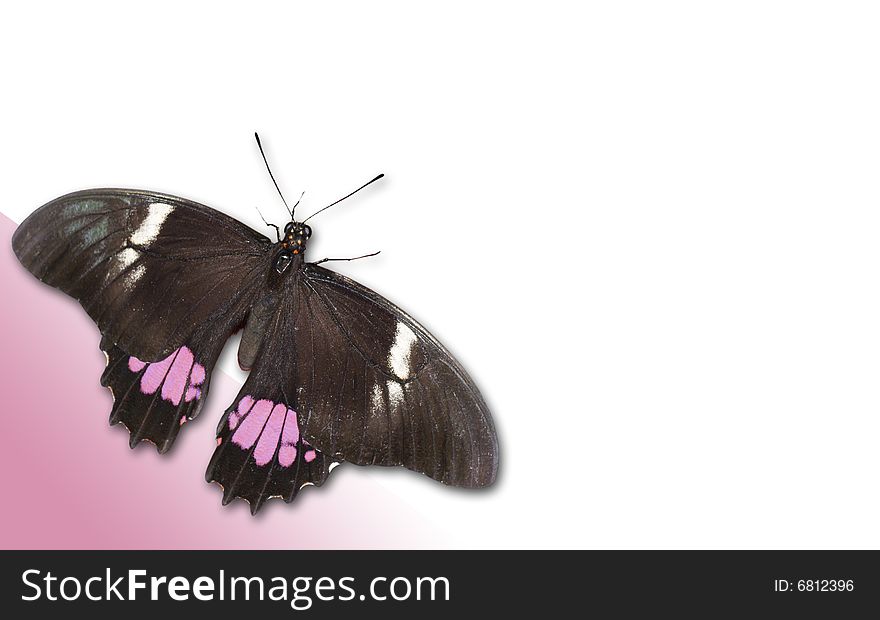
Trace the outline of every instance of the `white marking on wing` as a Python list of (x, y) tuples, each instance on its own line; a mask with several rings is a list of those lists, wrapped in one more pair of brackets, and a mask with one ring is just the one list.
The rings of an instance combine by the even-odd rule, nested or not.
[[(131, 248), (126, 248), (114, 255), (114, 261), (110, 266), (105, 275), (105, 283), (114, 280), (118, 277), (139, 258), (139, 252)], [(130, 290), (132, 286), (143, 274), (145, 270), (145, 265), (138, 265), (130, 272), (125, 276), (123, 281), (126, 287)]]
[(137, 282), (144, 274), (146, 270), (146, 266), (142, 263), (134, 268), (131, 272), (127, 274), (126, 278), (126, 284), (127, 288), (132, 289)]
[(402, 380), (406, 380), (410, 377), (411, 371), (411, 355), (413, 346), (416, 341), (416, 336), (412, 330), (402, 322), (398, 322), (394, 342), (389, 352), (388, 361), (389, 368)]
[(129, 266), (139, 257), (139, 253), (135, 249), (131, 248), (126, 248), (117, 254), (117, 261), (118, 261), (120, 270), (124, 269)]
[(173, 206), (163, 203), (152, 203), (149, 206), (147, 215), (138, 228), (132, 235), (130, 239), (131, 243), (137, 245), (146, 246), (155, 241), (163, 224), (170, 213), (174, 210)]
[(389, 400), (392, 406), (396, 407), (402, 404), (403, 398), (403, 390), (402, 385), (393, 380), (389, 380), (386, 382), (389, 395)]
[(382, 391), (380, 385), (377, 383), (373, 385), (371, 397), (372, 411), (380, 411), (382, 408)]

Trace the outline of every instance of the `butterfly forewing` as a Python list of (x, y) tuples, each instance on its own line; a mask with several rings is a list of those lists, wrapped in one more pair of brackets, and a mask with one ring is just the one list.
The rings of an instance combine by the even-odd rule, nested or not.
[(294, 328), (282, 331), (293, 343), (301, 425), (305, 437), (328, 454), (357, 464), (402, 465), (448, 484), (469, 487), (485, 486), (494, 482), (498, 464), (497, 438), (489, 410), (472, 380), (446, 349), (410, 316), (379, 295), (348, 278), (318, 266), (307, 264), (296, 284), (291, 313)]
[(107, 189), (78, 192), (57, 199), (40, 208), (25, 220), (13, 236), (13, 248), (21, 263), (38, 278), (79, 300), (109, 342), (145, 361), (159, 361), (181, 346), (199, 327), (236, 303), (263, 269), (271, 244), (268, 239), (237, 221), (213, 209), (188, 200), (151, 192)]

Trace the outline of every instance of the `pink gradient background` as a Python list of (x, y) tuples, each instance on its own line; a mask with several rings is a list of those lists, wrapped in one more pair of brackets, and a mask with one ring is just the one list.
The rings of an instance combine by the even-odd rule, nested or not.
[(204, 472), (215, 445), (215, 427), (222, 411), (233, 399), (240, 386), (224, 372), (215, 370), (207, 403), (198, 419), (184, 426), (171, 452), (160, 456), (150, 443), (130, 451), (127, 444), (128, 435), (122, 426), (110, 427), (107, 422), (112, 403), (110, 392), (98, 383), (105, 364), (98, 330), (76, 301), (38, 282), (18, 262), (10, 248), (14, 223), (0, 214), (0, 271), (4, 287), (0, 303), (3, 335), (0, 375), (3, 397), (1, 462), (3, 503), (0, 549), (237, 549), (443, 547), (446, 539), (426, 516), (353, 465), (338, 467), (322, 489), (306, 488), (291, 506), (275, 499), (267, 503), (258, 517), (251, 517), (247, 505), (240, 500), (222, 508), (220, 487), (205, 483)]

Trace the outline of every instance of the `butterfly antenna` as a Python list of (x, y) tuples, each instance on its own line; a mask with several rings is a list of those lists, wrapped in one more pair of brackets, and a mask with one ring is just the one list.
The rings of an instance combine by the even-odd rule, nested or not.
[(259, 149), (271, 179), (291, 218), (293, 221), (293, 210), (288, 205), (271, 170), (262, 146), (258, 133), (255, 131), (255, 138)]
[(281, 240), (280, 230), (278, 226), (274, 224), (267, 222), (266, 220), (260, 211), (258, 207), (255, 207), (262, 220), (267, 227), (271, 227), (275, 228), (277, 241)]
[(384, 174), (379, 174), (379, 175), (355, 190), (343, 197), (321, 209), (306, 218), (303, 222), (304, 223), (315, 216), (319, 213), (339, 203), (365, 188), (371, 184), (375, 182), (384, 177)]
[(382, 251), (378, 251), (371, 253), (356, 257), (348, 258), (325, 258), (313, 264), (318, 265), (325, 262), (334, 261), (351, 261), (378, 255)]
[(296, 208), (300, 203), (304, 195), (305, 191), (303, 191), (300, 197), (295, 204), (291, 210), (291, 219), (293, 215), (293, 212), (294, 214)]

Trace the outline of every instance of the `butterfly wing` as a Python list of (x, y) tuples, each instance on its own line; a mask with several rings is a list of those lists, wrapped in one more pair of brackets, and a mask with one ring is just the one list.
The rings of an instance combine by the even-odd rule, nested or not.
[(111, 426), (121, 422), (130, 432), (130, 447), (134, 448), (142, 439), (154, 443), (160, 453), (166, 452), (171, 446), (181, 427), (199, 414), (209, 388), (211, 373), (238, 314), (234, 309), (227, 317), (218, 317), (218, 321), (209, 321), (188, 338), (186, 342), (157, 362), (146, 362), (103, 339), (101, 345), (107, 357), (107, 365), (100, 382), (111, 390), (114, 400), (110, 418)]
[(166, 452), (171, 446), (183, 424), (197, 415), (207, 392), (209, 373), (190, 347), (185, 345), (174, 351), (161, 361), (150, 363), (129, 355), (120, 348), (103, 341), (101, 346), (107, 357), (107, 365), (100, 382), (111, 390), (114, 400), (110, 418), (111, 426), (121, 422), (130, 432), (130, 447), (134, 448), (142, 439), (155, 443), (160, 453)]
[(241, 395), (227, 412), (218, 429), (217, 446), (206, 472), (206, 481), (219, 483), (224, 490), (223, 501), (224, 506), (237, 497), (245, 499), (250, 505), (252, 514), (256, 514), (267, 499), (278, 497), (289, 503), (293, 501), (301, 489), (311, 485), (319, 486), (323, 484), (331, 471), (340, 461), (329, 457), (313, 446), (301, 435), (295, 410), (286, 404), (282, 397), (266, 397), (268, 391), (250, 390), (258, 393), (254, 396), (250, 394)]
[(197, 328), (235, 302), (259, 268), (264, 267), (271, 241), (245, 225), (213, 209), (188, 200), (151, 192), (133, 190), (103, 189), (78, 192), (53, 200), (30, 215), (13, 235), (13, 248), (21, 263), (39, 279), (78, 299), (96, 323), (105, 339), (142, 360), (158, 362), (180, 347)]
[(330, 457), (309, 443), (300, 431), (295, 380), (295, 359), (286, 337), (293, 329), (289, 296), (269, 291), (253, 304), (239, 349), (239, 359), (251, 372), (233, 404), (229, 408), (218, 426), (216, 448), (206, 473), (207, 482), (218, 482), (224, 489), (223, 503), (227, 504), (238, 496), (250, 503), (252, 513), (256, 513), (267, 499), (277, 496), (291, 503), (303, 487), (312, 485), (321, 486), (340, 459)]
[(479, 488), (491, 484), (497, 475), (498, 443), (490, 411), (473, 381), (449, 352), (409, 315), (378, 294), (344, 276), (308, 263), (297, 280), (295, 295), (291, 296), (293, 329), (282, 330), (295, 357), (294, 371), (302, 436), (329, 456), (362, 465), (403, 465), (449, 485)]
[(167, 195), (135, 190), (102, 189), (82, 191), (55, 199), (29, 216), (13, 235), (13, 248), (21, 263), (41, 280), (78, 299), (98, 325), (103, 336), (101, 346), (109, 361), (101, 380), (115, 395), (110, 421), (128, 426), (132, 448), (142, 439), (152, 441), (162, 453), (169, 448), (182, 424), (197, 415), (206, 394), (212, 369), (229, 334), (242, 324), (267, 268), (270, 241), (243, 224), (204, 205)]

